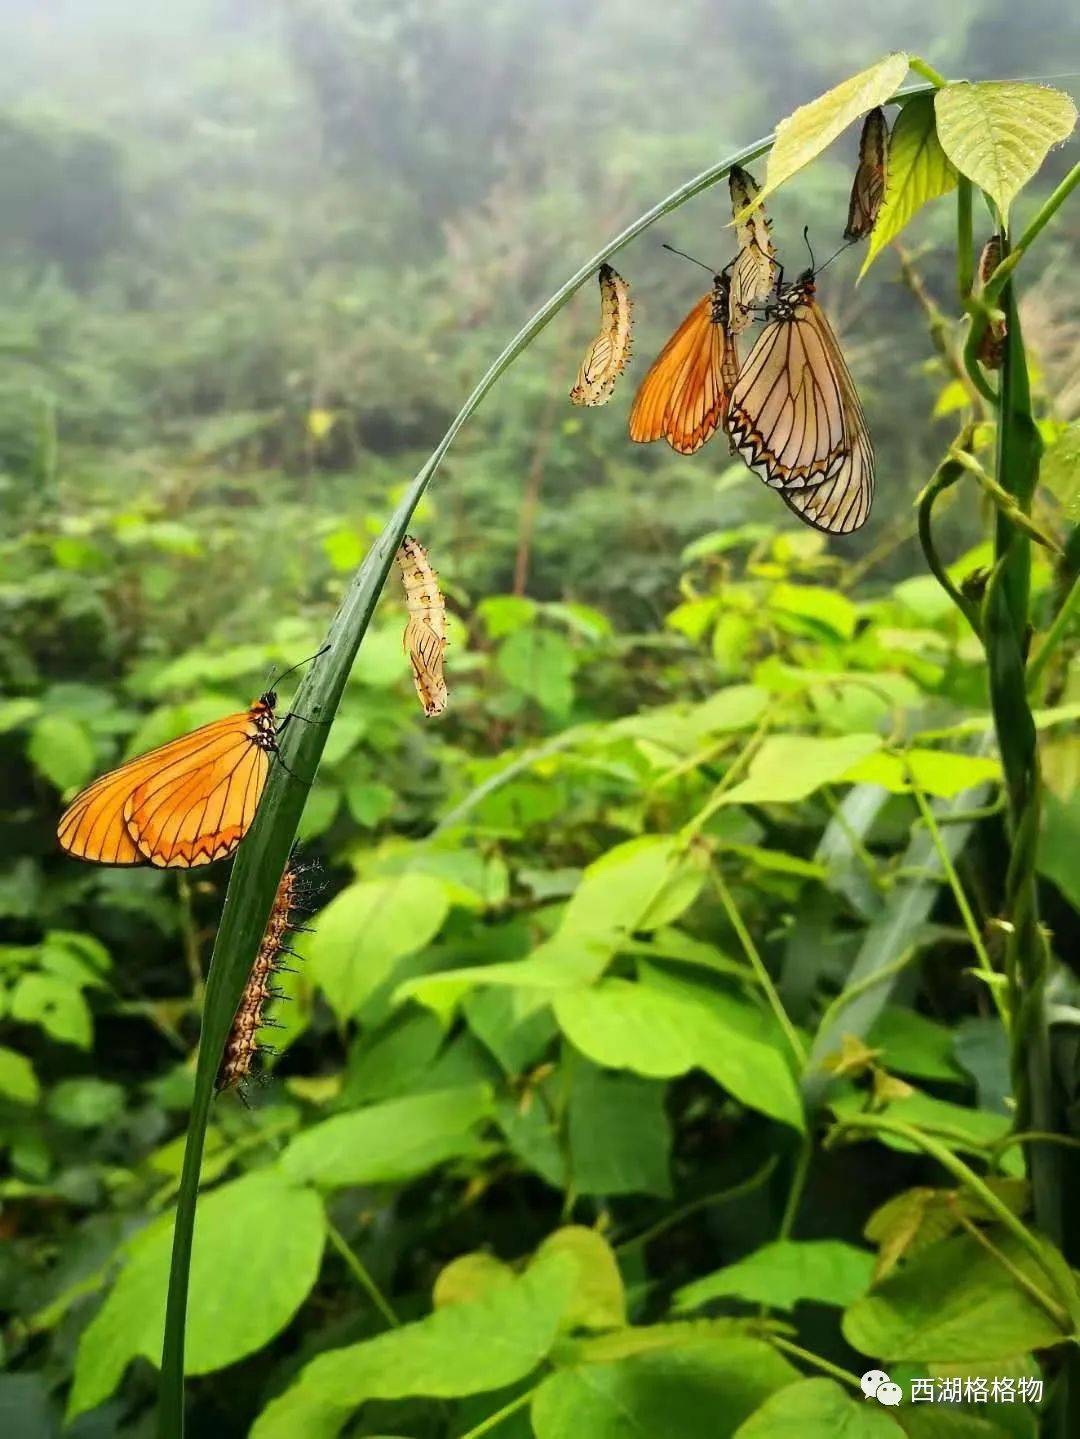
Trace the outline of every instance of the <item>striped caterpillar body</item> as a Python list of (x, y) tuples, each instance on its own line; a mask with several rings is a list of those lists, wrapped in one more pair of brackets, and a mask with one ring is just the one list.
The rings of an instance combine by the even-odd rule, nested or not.
[(281, 1027), (264, 1018), (264, 1008), (270, 999), (283, 997), (273, 982), (274, 976), (287, 967), (280, 962), (282, 955), (294, 953), (287, 945), (288, 936), (302, 927), (293, 921), (302, 899), (300, 880), (301, 870), (290, 863), (280, 881), (268, 922), (234, 1018), (215, 1082), (218, 1091), (242, 1085), (251, 1075), (255, 1055), (269, 1048), (257, 1042), (259, 1028)]
[(632, 307), (627, 282), (608, 264), (600, 266), (598, 277), (601, 297), (600, 331), (585, 353), (576, 383), (570, 393), (571, 403), (581, 406), (597, 406), (605, 404), (611, 396), (617, 378), (624, 368), (631, 353)]
[[(752, 322), (754, 306), (766, 298), (772, 285), (775, 271), (775, 250), (770, 236), (771, 225), (763, 206), (759, 206), (743, 220), (736, 222), (736, 234), (739, 250), (731, 275), (728, 327), (731, 334), (738, 334)], [(733, 216), (737, 216), (758, 195), (759, 187), (753, 177), (739, 166), (733, 166), (729, 175), (729, 187)]]
[(408, 614), (403, 643), (412, 664), (415, 687), (426, 716), (430, 718), (443, 712), (447, 705), (448, 693), (443, 670), (444, 653), (447, 643), (445, 602), (438, 586), (437, 578), (423, 546), (414, 537), (406, 536), (395, 557), (401, 571)]
[(855, 241), (867, 235), (873, 228), (884, 197), (887, 177), (889, 134), (885, 112), (880, 106), (868, 112), (861, 134), (858, 163), (850, 197), (848, 219), (843, 235), (846, 240)]
[[(1007, 331), (1005, 321), (1001, 319), (988, 322), (976, 351), (979, 362), (990, 371), (1000, 369), (1003, 360), (1004, 342)], [(981, 291), (1003, 258), (1001, 236), (995, 233), (986, 241), (980, 256), (978, 268), (978, 282)]]

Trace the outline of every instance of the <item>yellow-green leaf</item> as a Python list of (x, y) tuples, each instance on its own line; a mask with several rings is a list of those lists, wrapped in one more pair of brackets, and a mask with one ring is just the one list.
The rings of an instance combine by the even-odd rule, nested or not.
[(766, 183), (752, 202), (735, 219), (740, 220), (795, 173), (815, 158), (850, 125), (866, 112), (883, 103), (897, 90), (908, 70), (907, 54), (896, 52), (846, 80), (811, 102), (798, 108), (777, 126), (776, 139), (768, 159)]
[(903, 108), (890, 137), (885, 195), (870, 238), (869, 247), (860, 275), (864, 274), (877, 256), (903, 229), (918, 210), (929, 201), (952, 190), (957, 185), (957, 173), (942, 149), (936, 133), (934, 105), (930, 95), (911, 100)]
[(1076, 124), (1077, 110), (1071, 99), (1059, 90), (1037, 84), (1007, 81), (950, 84), (935, 95), (938, 137), (948, 159), (963, 174), (990, 195), (1004, 216), (1017, 193), (1036, 173), (1052, 146), (1067, 139)]

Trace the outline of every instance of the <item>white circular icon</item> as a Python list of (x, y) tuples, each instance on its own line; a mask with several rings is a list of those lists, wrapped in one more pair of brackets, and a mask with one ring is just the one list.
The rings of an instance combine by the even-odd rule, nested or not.
[(903, 1391), (899, 1384), (888, 1380), (878, 1384), (875, 1395), (879, 1403), (890, 1406), (899, 1405), (903, 1396)]
[(888, 1374), (881, 1370), (870, 1370), (862, 1375), (860, 1382), (864, 1396), (869, 1399), (876, 1396), (881, 1385), (891, 1383)]

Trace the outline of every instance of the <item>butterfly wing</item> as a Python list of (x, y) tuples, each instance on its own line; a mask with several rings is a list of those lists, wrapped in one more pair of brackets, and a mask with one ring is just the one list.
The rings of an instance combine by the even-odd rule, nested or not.
[(249, 826), (270, 766), (267, 753), (258, 741), (257, 706), (224, 718), (138, 757), (105, 775), (77, 796), (58, 823), (59, 844), (74, 857), (114, 865), (152, 864), (163, 867), (204, 864), (233, 852)]
[(644, 379), (633, 404), (629, 424), (630, 439), (644, 444), (663, 437), (678, 453), (691, 454), (701, 447), (723, 421), (726, 411), (728, 392), (723, 379), (725, 356), (729, 343), (725, 325), (714, 321), (714, 292), (708, 293), (695, 305), (665, 346)]
[(832, 533), (848, 533), (860, 527), (868, 517), (874, 484), (874, 458), (867, 425), (853, 381), (828, 320), (813, 297), (796, 305), (789, 317), (776, 318), (766, 325), (748, 358), (732, 394), (729, 412), (729, 433), (734, 447), (765, 483), (781, 492), (788, 505), (810, 524)]
[(888, 127), (884, 111), (878, 106), (867, 115), (860, 139), (859, 160), (851, 191), (847, 224), (844, 231), (844, 238), (851, 241), (858, 240), (870, 232), (876, 220), (885, 193), (888, 151)]

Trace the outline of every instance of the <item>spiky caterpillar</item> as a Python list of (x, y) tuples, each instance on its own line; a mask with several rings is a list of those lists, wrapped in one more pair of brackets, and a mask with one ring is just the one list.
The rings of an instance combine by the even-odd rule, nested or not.
[(233, 1021), (215, 1082), (218, 1091), (241, 1085), (250, 1077), (256, 1054), (268, 1051), (268, 1046), (259, 1044), (257, 1036), (260, 1028), (281, 1027), (263, 1016), (268, 1000), (285, 997), (274, 984), (274, 976), (289, 967), (281, 962), (281, 956), (294, 954), (287, 942), (290, 934), (305, 928), (296, 922), (296, 914), (301, 909), (303, 869), (291, 862), (281, 878), (268, 921)]

